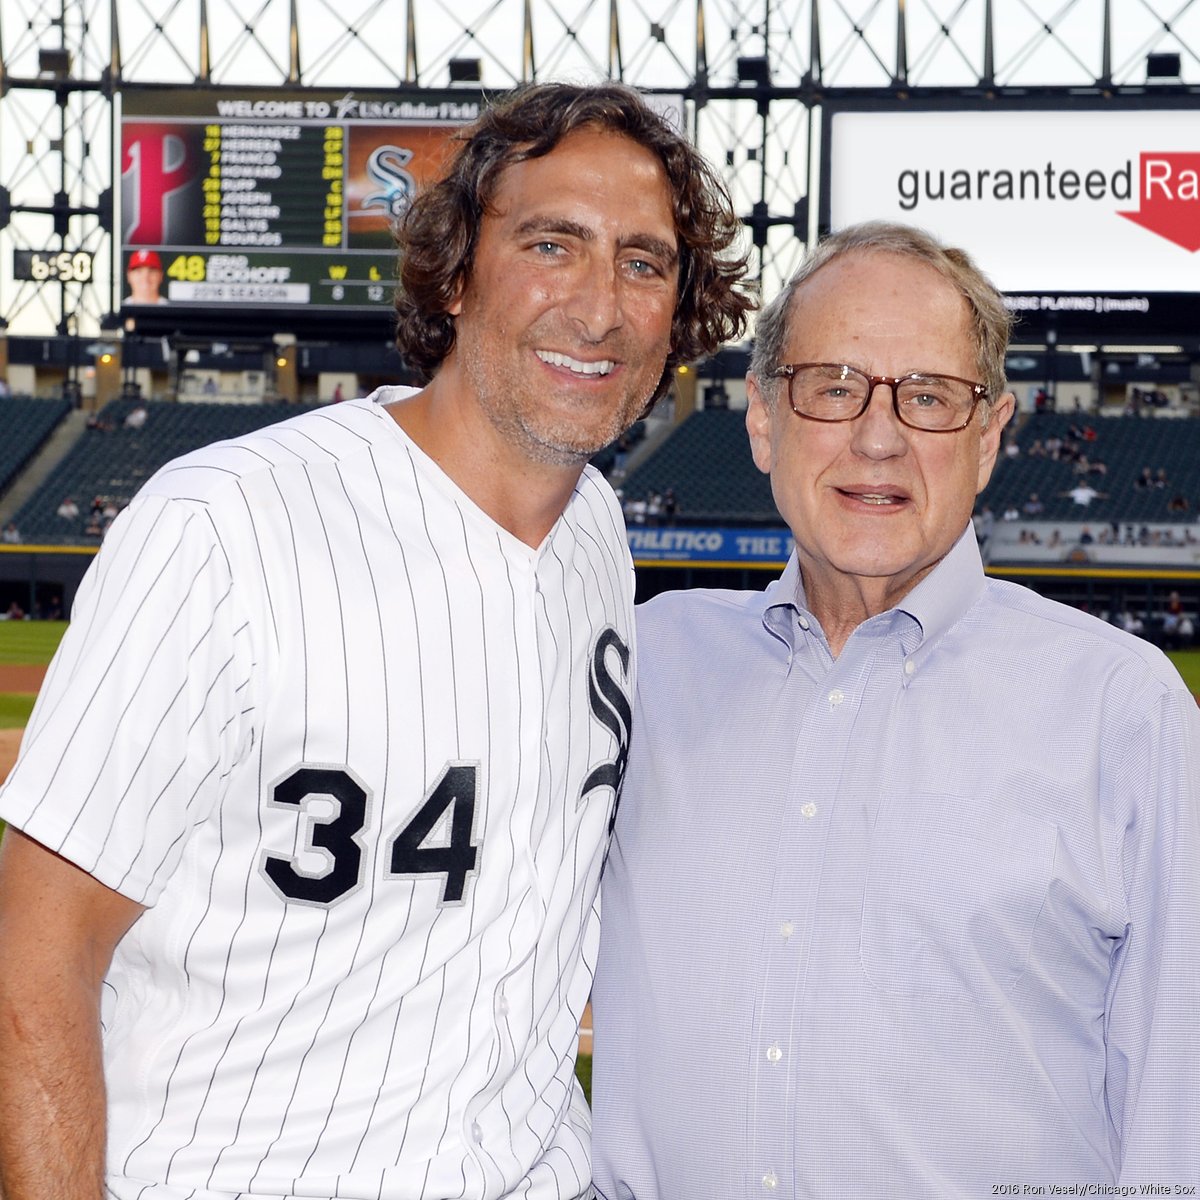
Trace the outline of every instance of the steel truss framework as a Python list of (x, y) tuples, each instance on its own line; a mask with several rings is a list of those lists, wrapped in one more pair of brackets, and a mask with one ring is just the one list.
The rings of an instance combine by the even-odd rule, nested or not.
[[(101, 326), (111, 307), (114, 113), (123, 87), (150, 84), (364, 88), (447, 86), (454, 60), (478, 59), (483, 88), (499, 91), (528, 80), (615, 78), (653, 92), (682, 94), (697, 142), (723, 171), (753, 240), (762, 286), (769, 292), (792, 271), (815, 225), (821, 107), (851, 97), (901, 103), (907, 98), (930, 98), (950, 108), (1024, 95), (1063, 105), (1090, 98), (1172, 94), (1200, 104), (1200, 0), (118, 0), (3, 0), (0, 9), (0, 317), (16, 332), (89, 332)], [(54, 285), (11, 282), (13, 249), (90, 249), (98, 265), (93, 282)], [(1178, 78), (1147, 82), (1147, 57), (1178, 55)]]

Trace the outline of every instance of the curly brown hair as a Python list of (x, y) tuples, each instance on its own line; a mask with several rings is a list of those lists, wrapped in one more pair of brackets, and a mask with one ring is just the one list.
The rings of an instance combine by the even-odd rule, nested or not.
[(398, 226), (399, 283), (396, 295), (397, 345), (409, 365), (428, 381), (455, 345), (454, 320), (447, 311), (471, 272), (480, 224), (494, 196), (503, 170), (511, 164), (549, 154), (565, 136), (587, 125), (625, 135), (660, 159), (670, 187), (680, 256), (678, 294), (666, 367), (654, 397), (664, 393), (674, 367), (712, 353), (723, 343), (741, 337), (754, 301), (742, 288), (748, 258), (737, 247), (741, 227), (723, 183), (698, 151), (631, 88), (610, 82), (591, 86), (550, 83), (524, 86), (484, 111), (478, 120), (455, 135), (460, 147), (444, 176), (417, 196)]

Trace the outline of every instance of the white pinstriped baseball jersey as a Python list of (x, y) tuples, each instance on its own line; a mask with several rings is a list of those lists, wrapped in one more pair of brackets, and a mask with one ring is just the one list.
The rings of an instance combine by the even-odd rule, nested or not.
[(633, 573), (613, 492), (590, 467), (546, 541), (536, 552), (493, 523), (404, 434), (379, 404), (407, 393), (385, 388), (371, 398), (308, 414), (176, 460), (155, 476), (116, 524), (80, 591), (72, 623), (34, 711), (21, 758), (0, 800), (3, 817), (148, 909), (119, 946), (102, 997), (110, 1114), (109, 1189), (122, 1200), (232, 1197), (576, 1197), (589, 1187), (589, 1118), (573, 1074), (576, 1027), (589, 991), (598, 933), (594, 897), (628, 741)]

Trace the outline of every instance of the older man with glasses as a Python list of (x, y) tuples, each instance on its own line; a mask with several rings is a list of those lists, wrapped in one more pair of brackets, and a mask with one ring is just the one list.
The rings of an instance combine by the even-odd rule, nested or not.
[(596, 1184), (605, 1200), (731, 1200), (750, 1197), (971, 1198), (999, 1195), (1110, 1194), (1145, 1184), (1188, 1195), (1200, 1177), (1200, 717), (1178, 674), (1158, 650), (1088, 616), (984, 575), (969, 516), (986, 484), (1014, 406), (1002, 369), (1010, 323), (1001, 297), (966, 255), (905, 226), (867, 224), (827, 239), (760, 318), (749, 380), (749, 441), (797, 544), (782, 577), (763, 592), (697, 591), (664, 595), (640, 609), (638, 700), (626, 784), (604, 886), (604, 927), (594, 1000)]

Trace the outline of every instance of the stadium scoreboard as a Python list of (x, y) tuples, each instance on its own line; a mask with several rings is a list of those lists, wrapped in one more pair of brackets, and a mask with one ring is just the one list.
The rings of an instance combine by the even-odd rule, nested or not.
[[(130, 90), (123, 95), (120, 147), (122, 284), (123, 308), (166, 303), (199, 308), (253, 306), (359, 311), (389, 305), (396, 275), (392, 229), (420, 185), (441, 170), (453, 130), (478, 116), (481, 99), (473, 92), (360, 93), (305, 90), (303, 94), (199, 89)], [(132, 267), (147, 266), (160, 277), (134, 284)]]

